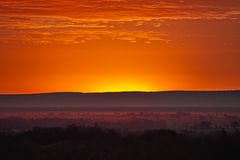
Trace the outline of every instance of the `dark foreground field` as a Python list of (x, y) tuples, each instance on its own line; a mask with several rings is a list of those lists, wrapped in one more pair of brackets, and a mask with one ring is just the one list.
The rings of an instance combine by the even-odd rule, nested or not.
[(176, 132), (172, 130), (151, 130), (140, 132), (135, 132), (121, 133), (114, 130), (96, 127), (78, 127), (73, 125), (63, 128), (33, 128), (32, 130), (19, 133), (0, 133), (0, 159), (5, 160), (19, 159), (26, 160), (109, 160), (190, 160), (217, 160), (222, 159), (231, 160), (240, 159), (240, 133), (237, 129), (233, 132), (226, 132), (224, 129), (209, 133), (197, 133), (185, 131), (186, 132)]

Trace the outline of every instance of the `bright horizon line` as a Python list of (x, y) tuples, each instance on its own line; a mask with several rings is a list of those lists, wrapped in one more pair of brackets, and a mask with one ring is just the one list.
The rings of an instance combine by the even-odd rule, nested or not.
[(203, 90), (205, 89), (200, 90), (196, 89), (197, 90), (166, 90), (150, 91), (118, 91), (107, 91), (99, 92), (101, 91), (91, 92), (86, 92), (78, 91), (80, 92), (74, 91), (57, 91), (41, 92), (37, 92), (15, 93), (0, 93), (0, 95), (34, 95), (49, 94), (66, 93), (71, 93), (88, 94), (93, 94), (116, 93), (151, 93), (168, 92), (229, 92), (240, 91), (240, 89), (209, 89), (209, 90), (207, 89)]

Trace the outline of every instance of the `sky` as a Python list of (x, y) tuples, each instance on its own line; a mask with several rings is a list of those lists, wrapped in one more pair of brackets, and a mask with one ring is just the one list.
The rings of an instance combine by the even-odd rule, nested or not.
[(47, 0), (0, 0), (0, 93), (27, 93), (50, 92), (92, 92), (127, 91), (152, 91), (175, 90), (233, 90), (240, 89), (240, 0), (234, 0)]

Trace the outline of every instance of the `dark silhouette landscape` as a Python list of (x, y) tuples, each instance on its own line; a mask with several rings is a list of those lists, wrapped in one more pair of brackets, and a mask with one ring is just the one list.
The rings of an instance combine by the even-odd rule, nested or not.
[(208, 160), (218, 160), (239, 159), (240, 129), (240, 91), (171, 91), (169, 92), (131, 92), (109, 93), (54, 93), (38, 94), (16, 95), (0, 95), (0, 153), (1, 159), (49, 160), (75, 160), (79, 159), (100, 160), (157, 160), (161, 159), (176, 160), (200, 160), (204, 159)]
[(71, 125), (65, 128), (34, 128), (29, 131), (15, 134), (7, 133), (0, 133), (0, 153), (1, 159), (13, 159), (36, 160), (75, 160), (79, 159), (100, 160), (130, 160), (134, 159), (139, 160), (157, 160), (161, 159), (176, 160), (219, 160), (240, 159), (239, 149), (240, 139), (240, 134), (239, 130), (229, 133), (224, 130), (224, 129), (206, 134), (195, 134), (197, 133), (187, 131), (179, 133), (172, 130), (147, 130), (143, 132), (126, 133), (122, 134), (112, 129), (100, 128), (98, 126), (86, 127)]

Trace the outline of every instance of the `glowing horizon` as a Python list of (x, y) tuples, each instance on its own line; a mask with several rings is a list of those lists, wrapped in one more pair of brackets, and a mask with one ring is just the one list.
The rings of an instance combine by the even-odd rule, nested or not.
[(64, 0), (46, 2), (35, 0), (6, 0), (0, 2), (0, 93), (30, 93), (53, 92), (93, 92), (146, 91), (191, 90), (236, 90), (240, 89), (240, 10), (240, 1), (232, 0), (222, 0), (211, 2), (206, 0), (200, 1), (156, 0), (152, 1), (142, 0)]

